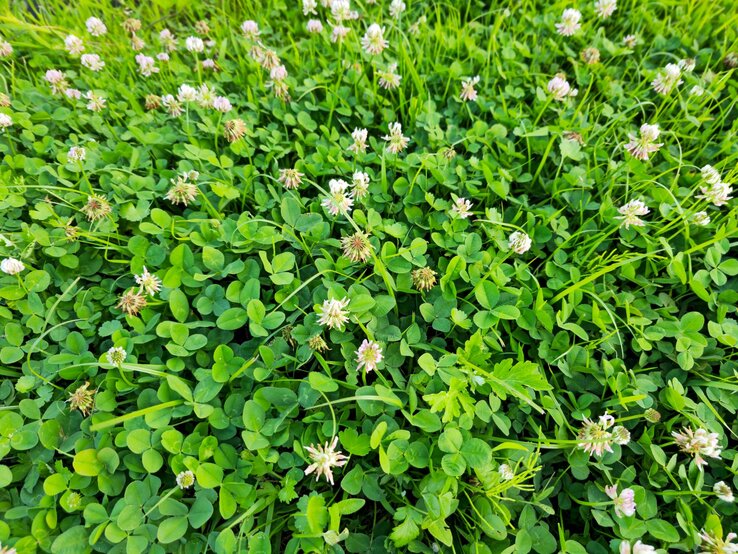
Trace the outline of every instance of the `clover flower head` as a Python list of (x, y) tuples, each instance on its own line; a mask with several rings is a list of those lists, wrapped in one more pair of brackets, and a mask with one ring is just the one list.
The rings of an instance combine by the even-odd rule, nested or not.
[(367, 129), (363, 128), (361, 129), (355, 128), (351, 135), (354, 141), (348, 148), (348, 150), (356, 154), (365, 152), (367, 147), (366, 142), (368, 137), (368, 133)]
[(0, 114), (0, 130), (4, 130), (8, 128), (13, 125), (13, 121), (11, 116), (7, 114), (1, 113)]
[(327, 441), (324, 446), (319, 445), (315, 447), (312, 445), (305, 447), (312, 462), (305, 471), (306, 475), (316, 472), (316, 482), (321, 476), (325, 476), (326, 481), (334, 486), (334, 479), (332, 471), (332, 467), (341, 467), (347, 463), (348, 458), (336, 449), (338, 444), (338, 438), (336, 435), (330, 443)]
[(260, 34), (259, 26), (255, 21), (251, 20), (245, 20), (241, 25), (241, 30), (244, 35), (247, 39), (252, 41), (257, 40)]
[(621, 541), (619, 548), (619, 554), (645, 554), (656, 553), (655, 547), (644, 544), (639, 540), (634, 543), (631, 548), (631, 542), (623, 540), (625, 541)]
[(519, 231), (515, 231), (510, 234), (508, 241), (511, 250), (517, 254), (522, 254), (528, 251), (532, 245), (532, 240), (526, 233)]
[(558, 33), (563, 36), (572, 36), (582, 27), (580, 22), (582, 15), (577, 9), (569, 8), (562, 13), (561, 21), (555, 24), (555, 27)]
[(372, 248), (368, 235), (360, 231), (358, 231), (352, 235), (347, 236), (341, 239), (344, 256), (353, 262), (365, 262), (371, 256)]
[(112, 212), (112, 208), (106, 198), (97, 194), (93, 194), (88, 197), (87, 203), (82, 209), (82, 211), (90, 221), (95, 221), (103, 218), (107, 216)]
[(663, 143), (655, 143), (660, 134), (660, 130), (658, 125), (644, 124), (640, 128), (638, 138), (633, 134), (629, 134), (630, 142), (625, 145), (625, 149), (635, 158), (644, 161), (649, 159), (650, 155), (658, 151), (663, 145)]
[(224, 113), (231, 111), (232, 105), (228, 98), (222, 96), (218, 96), (213, 99), (212, 106), (215, 110)]
[(657, 93), (663, 95), (667, 95), (672, 92), (673, 89), (683, 82), (681, 79), (681, 68), (676, 64), (670, 63), (658, 72), (656, 78), (651, 82), (652, 86)]
[(191, 36), (186, 38), (185, 42), (185, 46), (188, 51), (196, 53), (200, 53), (204, 51), (205, 46), (203, 41), (200, 37)]
[(330, 298), (325, 300), (322, 305), (320, 316), (318, 323), (331, 329), (337, 329), (342, 330), (343, 326), (349, 321), (349, 311), (346, 309), (349, 303), (349, 298), (345, 298), (339, 299)]
[(127, 356), (126, 350), (121, 347), (111, 347), (106, 353), (106, 358), (108, 363), (114, 366), (119, 367), (124, 363)]
[(139, 67), (139, 73), (144, 76), (147, 77), (159, 72), (159, 68), (156, 67), (154, 58), (147, 56), (143, 54), (138, 54), (134, 57)]
[(70, 161), (79, 162), (84, 161), (86, 157), (86, 148), (77, 146), (72, 146), (68, 152), (67, 157)]
[(87, 19), (85, 24), (88, 31), (92, 36), (96, 37), (101, 36), (107, 33), (107, 28), (103, 22), (99, 18), (95, 17), (91, 17)]
[(396, 72), (398, 67), (397, 63), (392, 63), (384, 70), (377, 71), (379, 85), (383, 88), (389, 90), (398, 88), (402, 77)]
[(480, 82), (480, 78), (478, 75), (474, 77), (462, 80), (461, 90), (460, 97), (463, 101), (476, 101), (478, 96), (476, 89), (474, 87)]
[(603, 456), (605, 452), (613, 452), (611, 444), (614, 442), (612, 432), (607, 430), (614, 425), (614, 418), (610, 415), (606, 413), (595, 422), (588, 418), (584, 418), (582, 427), (581, 427), (577, 437), (578, 443), (578, 447), (582, 449), (590, 455)]
[(699, 535), (701, 541), (699, 554), (734, 554), (738, 553), (738, 543), (733, 542), (738, 536), (732, 532), (727, 534), (724, 539), (707, 532), (703, 528)]
[(705, 457), (720, 459), (721, 455), (721, 449), (719, 443), (719, 437), (717, 433), (711, 432), (703, 428), (699, 428), (694, 430), (690, 427), (684, 427), (681, 432), (672, 432), (672, 435), (681, 451), (694, 457), (694, 462), (701, 471), (707, 463)]
[(366, 372), (375, 371), (379, 363), (383, 358), (381, 347), (375, 342), (365, 339), (364, 340), (356, 352), (357, 360), (358, 364), (356, 369), (364, 369)]
[(99, 72), (105, 66), (105, 62), (101, 59), (99, 55), (95, 54), (83, 54), (80, 59), (81, 64), (85, 67), (95, 72)]
[(245, 134), (247, 129), (245, 122), (239, 118), (227, 121), (224, 125), (224, 135), (227, 141), (232, 143), (237, 141), (241, 139)]
[(193, 472), (189, 470), (185, 470), (177, 474), (176, 479), (175, 479), (178, 487), (183, 490), (190, 488), (195, 484), (195, 476)]
[(293, 168), (287, 169), (280, 169), (278, 181), (287, 189), (297, 189), (300, 185), (302, 181), (304, 174), (300, 172)]
[(409, 138), (404, 136), (402, 132), (402, 125), (398, 122), (389, 123), (389, 134), (384, 136), (383, 139), (388, 143), (386, 149), (390, 152), (396, 154), (404, 150), (409, 143)]
[(428, 267), (424, 267), (414, 270), (411, 274), (413, 285), (415, 288), (421, 291), (427, 291), (431, 289), (435, 286), (437, 273), (432, 269)]
[(85, 416), (89, 415), (93, 408), (94, 404), (94, 398), (95, 390), (89, 390), (89, 382), (85, 382), (82, 386), (78, 387), (75, 391), (71, 393), (67, 401), (70, 406), (70, 410), (78, 410)]
[(472, 215), (472, 203), (468, 199), (459, 197), (454, 200), (454, 203), (451, 209), (451, 214), (462, 219), (465, 219)]
[(565, 101), (567, 98), (576, 96), (578, 93), (578, 89), (572, 88), (568, 81), (561, 74), (557, 74), (547, 83), (547, 89), (555, 101)]
[(621, 219), (622, 221), (621, 225), (628, 229), (631, 225), (640, 227), (645, 225), (645, 223), (639, 216), (647, 215), (650, 211), (643, 201), (638, 199), (632, 200), (619, 208), (618, 211), (621, 215), (616, 217), (616, 219)]
[(313, 351), (322, 352), (329, 350), (329, 348), (327, 344), (320, 334), (312, 337), (308, 341), (308, 345)]
[(626, 488), (621, 491), (619, 495), (617, 492), (617, 485), (610, 486), (605, 486), (605, 492), (610, 498), (614, 500), (614, 505), (616, 516), (621, 517), (628, 517), (635, 514), (636, 507), (634, 490), (630, 488)]
[(87, 109), (94, 112), (98, 112), (102, 111), (105, 107), (106, 103), (106, 99), (92, 91), (87, 91), (85, 97), (88, 101), (87, 105)]
[(351, 29), (350, 28), (339, 23), (337, 23), (331, 27), (331, 41), (335, 43), (343, 40), (347, 36)]
[(3, 259), (0, 263), (0, 271), (6, 274), (11, 275), (16, 275), (20, 273), (25, 270), (25, 265), (19, 260), (15, 258), (10, 257)]
[(502, 481), (508, 481), (512, 480), (515, 476), (513, 469), (507, 464), (501, 464), (498, 469), (498, 472)]
[(323, 30), (323, 25), (321, 21), (317, 19), (310, 19), (306, 24), (306, 28), (308, 32), (315, 34), (321, 33)]
[(399, 18), (402, 13), (406, 10), (406, 4), (401, 0), (392, 0), (389, 12), (391, 17), (395, 18)]
[(6, 58), (11, 56), (13, 52), (13, 48), (11, 44), (5, 40), (0, 39), (0, 58)]
[(147, 306), (147, 301), (145, 297), (140, 291), (130, 290), (124, 293), (119, 299), (117, 306), (121, 311), (127, 315), (136, 316), (141, 310)]
[(617, 8), (617, 0), (597, 0), (594, 5), (595, 11), (598, 17), (602, 19), (606, 19), (610, 17), (614, 12)]
[(317, 0), (302, 0), (302, 5), (303, 15), (307, 16), (308, 15), (313, 14), (313, 15), (317, 13), (316, 9), (317, 7)]
[(139, 292), (145, 293), (151, 296), (153, 296), (161, 290), (162, 284), (161, 280), (155, 275), (149, 272), (144, 265), (141, 275), (134, 275), (134, 280), (139, 286)]
[(341, 179), (330, 179), (329, 186), (330, 191), (328, 196), (324, 197), (321, 203), (328, 211), (331, 215), (336, 216), (342, 213), (350, 213), (354, 201), (350, 194), (346, 192), (350, 186), (347, 182)]
[(731, 503), (735, 501), (735, 498), (732, 489), (724, 481), (720, 481), (715, 483), (713, 487), (713, 491), (719, 499), (727, 503)]
[(73, 56), (77, 56), (83, 53), (85, 48), (82, 40), (78, 37), (74, 35), (70, 34), (65, 37), (64, 41), (65, 47), (69, 54)]
[(353, 173), (352, 180), (352, 188), (353, 186), (352, 194), (354, 198), (359, 199), (365, 197), (368, 193), (368, 189), (370, 182), (369, 176), (366, 172), (358, 171)]
[(388, 46), (388, 42), (384, 37), (385, 28), (376, 23), (372, 23), (367, 29), (365, 34), (361, 40), (361, 44), (365, 52), (371, 55), (379, 55)]

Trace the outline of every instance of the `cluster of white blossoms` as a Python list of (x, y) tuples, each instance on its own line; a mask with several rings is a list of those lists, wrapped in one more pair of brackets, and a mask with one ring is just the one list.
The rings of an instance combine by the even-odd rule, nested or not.
[(472, 78), (464, 79), (461, 86), (460, 98), (464, 101), (476, 101), (478, 94), (474, 87), (480, 82), (480, 78), (478, 75)]
[(16, 275), (20, 273), (25, 270), (25, 265), (19, 260), (11, 257), (3, 259), (0, 263), (0, 271), (6, 274), (11, 275)]
[(709, 458), (720, 459), (722, 451), (719, 444), (719, 435), (702, 428), (696, 430), (686, 427), (680, 432), (671, 432), (678, 447), (684, 452), (694, 457), (694, 462), (701, 471), (708, 462), (704, 458)]
[(698, 554), (738, 554), (738, 543), (734, 543), (733, 541), (738, 538), (738, 534), (731, 532), (727, 534), (723, 539), (713, 534), (708, 533), (703, 529), (700, 534), (701, 543), (699, 547), (700, 549)]
[(182, 204), (187, 207), (197, 197), (198, 191), (197, 185), (193, 182), (199, 178), (199, 173), (193, 170), (185, 172), (170, 180), (171, 186), (165, 195), (167, 199), (174, 204)]
[(329, 182), (329, 194), (325, 196), (321, 203), (333, 217), (341, 214), (346, 214), (350, 213), (354, 200), (353, 195), (349, 192), (350, 184), (342, 179), (331, 179)]
[(720, 207), (726, 204), (732, 197), (732, 187), (727, 183), (723, 181), (719, 172), (710, 165), (705, 165), (701, 170), (701, 177), (708, 185), (700, 187), (702, 194), (697, 196), (698, 199), (704, 199), (710, 202), (716, 207)]
[(312, 445), (305, 447), (312, 462), (305, 470), (305, 476), (315, 472), (317, 481), (321, 475), (325, 477), (326, 481), (333, 485), (334, 481), (332, 470), (333, 467), (341, 467), (347, 463), (348, 458), (336, 449), (338, 444), (338, 438), (336, 435), (332, 441), (316, 447)]
[(345, 297), (341, 299), (329, 298), (324, 301), (320, 310), (320, 315), (318, 323), (331, 329), (335, 329), (342, 330), (343, 326), (349, 321), (349, 312), (347, 309), (349, 302), (349, 298)]
[(727, 503), (732, 503), (736, 500), (732, 490), (728, 484), (723, 481), (719, 481), (714, 484), (713, 489), (714, 494), (721, 500)]
[(630, 142), (625, 145), (625, 149), (635, 158), (645, 161), (649, 159), (650, 155), (658, 151), (664, 144), (654, 142), (659, 138), (660, 132), (659, 125), (643, 124), (640, 128), (638, 137), (633, 134), (629, 134)]
[(523, 254), (531, 248), (532, 244), (532, 238), (525, 233), (521, 231), (515, 231), (510, 234), (508, 241), (511, 250), (517, 254)]
[(607, 413), (601, 416), (596, 423), (588, 418), (584, 419), (583, 424), (578, 434), (578, 447), (582, 449), (590, 455), (603, 456), (605, 452), (613, 453), (612, 444), (625, 445), (630, 442), (630, 434), (626, 428), (622, 426), (614, 426), (615, 422), (615, 418)]
[(114, 366), (119, 367), (124, 363), (127, 356), (126, 350), (121, 347), (111, 347), (106, 353), (106, 358), (108, 363)]
[(368, 28), (361, 40), (361, 44), (365, 52), (371, 55), (379, 55), (389, 45), (388, 41), (384, 38), (385, 28), (376, 23), (372, 23)]
[(625, 488), (618, 494), (616, 485), (611, 486), (606, 486), (605, 489), (606, 494), (614, 501), (615, 514), (619, 517), (629, 517), (634, 515), (636, 510), (635, 493), (633, 489), (629, 488)]
[(347, 149), (355, 154), (363, 153), (366, 151), (367, 145), (366, 143), (368, 138), (368, 130), (364, 128), (362, 129), (355, 128), (352, 134), (353, 143)]
[(401, 82), (402, 76), (396, 72), (398, 66), (396, 62), (388, 65), (386, 69), (382, 70), (377, 70), (376, 73), (378, 77), (379, 86), (385, 89), (390, 90), (398, 88)]
[(643, 201), (636, 199), (637, 200), (632, 200), (619, 208), (618, 211), (621, 215), (615, 218), (622, 220), (621, 225), (627, 229), (631, 226), (636, 226), (640, 227), (645, 225), (645, 222), (639, 216), (647, 215), (650, 211)]
[(101, 59), (99, 55), (95, 54), (83, 54), (80, 59), (81, 65), (89, 69), (94, 72), (98, 72), (102, 70), (105, 66), (105, 62)]
[(107, 34), (107, 28), (103, 21), (96, 17), (91, 17), (87, 19), (85, 24), (88, 31), (93, 37), (98, 37)]
[(140, 275), (134, 275), (135, 282), (139, 285), (139, 292), (153, 296), (161, 290), (162, 282), (156, 275), (150, 273), (144, 265)]
[(83, 53), (85, 49), (83, 41), (78, 37), (71, 34), (66, 36), (64, 40), (65, 48), (71, 56), (78, 56)]
[(637, 540), (633, 545), (628, 541), (621, 541), (619, 548), (619, 554), (646, 554), (655, 553), (656, 549), (652, 546), (647, 545), (641, 542), (641, 540)]
[(159, 73), (159, 68), (155, 65), (156, 63), (153, 57), (147, 56), (143, 54), (138, 54), (134, 57), (137, 64), (138, 64), (139, 72), (142, 76), (148, 77), (155, 73)]
[(11, 116), (7, 114), (3, 113), (0, 113), (0, 131), (3, 131), (13, 125), (13, 121)]
[(365, 339), (364, 340), (356, 352), (357, 360), (358, 364), (357, 369), (361, 369), (364, 368), (366, 372), (375, 371), (379, 363), (383, 360), (382, 350), (378, 343)]
[(683, 82), (681, 78), (681, 70), (678, 64), (669, 63), (658, 72), (656, 78), (651, 82), (652, 86), (656, 92), (662, 95), (667, 95), (671, 93), (673, 89)]
[(86, 158), (86, 148), (77, 146), (72, 146), (68, 152), (67, 155), (68, 160), (75, 162), (83, 162)]
[(178, 487), (183, 490), (187, 489), (193, 486), (196, 480), (193, 472), (189, 470), (185, 470), (177, 474), (176, 479), (175, 479)]
[(558, 33), (563, 36), (571, 36), (581, 29), (581, 24), (580, 22), (582, 15), (580, 11), (572, 8), (564, 9), (560, 22), (556, 23), (555, 27)]
[(279, 175), (278, 180), (286, 189), (291, 190), (298, 189), (302, 181), (304, 174), (292, 168), (279, 169)]
[(398, 122), (389, 123), (389, 134), (382, 137), (387, 143), (387, 151), (396, 154), (404, 150), (408, 145), (410, 139), (402, 134), (402, 125)]
[(617, 8), (617, 0), (597, 0), (594, 6), (595, 12), (597, 16), (603, 19), (609, 18), (614, 12)]
[(568, 81), (567, 81), (563, 75), (559, 74), (551, 79), (548, 83), (547, 88), (554, 100), (563, 101), (570, 97), (575, 97), (578, 93), (578, 89), (572, 88)]
[(457, 218), (465, 219), (472, 215), (472, 203), (468, 199), (460, 197), (454, 198), (454, 202), (450, 211), (452, 216), (459, 217)]

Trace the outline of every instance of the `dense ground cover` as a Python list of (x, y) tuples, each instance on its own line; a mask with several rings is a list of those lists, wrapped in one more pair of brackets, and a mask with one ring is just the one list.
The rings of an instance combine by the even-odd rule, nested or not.
[(160, 0), (124, 7), (97, 2), (13, 2), (0, 16), (0, 299), (0, 552), (360, 552), (555, 553), (738, 552), (735, 502), (738, 315), (737, 203), (731, 185), (738, 175), (736, 133), (738, 15), (732, 1), (686, 1), (470, 2), (279, 0), (222, 5)]

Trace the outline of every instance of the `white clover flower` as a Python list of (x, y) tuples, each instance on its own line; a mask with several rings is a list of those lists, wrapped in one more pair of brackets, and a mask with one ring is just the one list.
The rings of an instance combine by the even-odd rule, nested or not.
[(630, 142), (625, 145), (625, 149), (634, 157), (640, 160), (647, 161), (650, 155), (658, 151), (664, 144), (655, 142), (660, 135), (660, 131), (658, 125), (643, 124), (640, 128), (640, 135), (638, 138), (633, 134), (629, 134)]
[(0, 270), (5, 273), (9, 275), (15, 275), (21, 272), (25, 269), (25, 265), (19, 260), (11, 257), (3, 259), (0, 263)]
[(320, 316), (318, 323), (332, 329), (337, 329), (342, 330), (343, 326), (349, 321), (349, 311), (346, 309), (349, 303), (349, 299), (345, 297), (339, 300), (331, 298), (324, 301), (322, 305)]
[(126, 350), (121, 347), (111, 347), (106, 354), (106, 358), (109, 364), (114, 366), (119, 367), (124, 363), (127, 356)]
[(615, 442), (613, 435), (614, 433), (621, 434), (617, 426), (611, 433), (608, 429), (614, 425), (615, 421), (613, 416), (605, 412), (605, 415), (600, 416), (597, 423), (588, 418), (584, 418), (582, 426), (577, 436), (578, 446), (590, 455), (603, 456), (605, 452), (613, 452), (611, 444)]
[(357, 199), (361, 199), (368, 194), (368, 189), (370, 182), (369, 175), (365, 172), (358, 171), (353, 173), (352, 180), (352, 188), (353, 186), (352, 196)]
[(611, 486), (605, 486), (605, 492), (610, 498), (614, 500), (614, 505), (616, 516), (621, 517), (628, 517), (634, 515), (636, 510), (636, 504), (634, 498), (634, 490), (629, 488), (623, 489), (621, 493), (618, 496), (616, 484)]
[(623, 219), (621, 225), (628, 229), (631, 225), (640, 227), (645, 225), (645, 222), (638, 216), (647, 215), (650, 211), (643, 201), (639, 200), (632, 200), (619, 208), (618, 211), (621, 215), (616, 217), (616, 219)]
[(526, 233), (519, 231), (515, 231), (510, 234), (508, 241), (511, 250), (517, 254), (523, 254), (529, 250), (532, 244), (532, 240)]
[(188, 51), (196, 53), (200, 53), (204, 51), (204, 43), (202, 39), (198, 37), (190, 36), (185, 41), (185, 46)]
[(336, 216), (342, 213), (350, 213), (353, 202), (353, 198), (346, 192), (350, 185), (342, 179), (331, 179), (329, 182), (330, 194), (323, 199), (321, 203), (328, 211), (331, 215)]
[(82, 40), (74, 35), (71, 34), (66, 36), (64, 41), (65, 47), (69, 54), (73, 56), (77, 56), (83, 53), (85, 48)]
[(464, 198), (459, 197), (454, 200), (454, 204), (451, 209), (451, 215), (458, 217), (462, 219), (465, 219), (472, 215), (471, 208), (472, 210), (472, 203), (468, 200)]
[(136, 51), (140, 51), (144, 49), (146, 45), (144, 41), (141, 38), (134, 34), (131, 39), (131, 46), (132, 50)]
[(638, 42), (638, 40), (637, 36), (632, 34), (628, 34), (623, 38), (623, 42), (625, 46), (631, 49), (635, 48)]
[(178, 90), (177, 99), (182, 102), (188, 102), (197, 101), (200, 97), (198, 90), (191, 86), (186, 84), (182, 84)]
[(406, 4), (401, 0), (392, 0), (389, 11), (391, 17), (395, 18), (399, 18), (402, 13), (406, 10)]
[(351, 30), (349, 27), (344, 26), (340, 24), (336, 24), (332, 26), (331, 41), (335, 43), (343, 40)]
[(285, 66), (280, 64), (270, 70), (270, 78), (274, 81), (282, 81), (286, 79), (288, 75), (288, 73)]
[(159, 41), (168, 51), (172, 51), (176, 50), (177, 46), (176, 39), (173, 33), (168, 29), (163, 29), (159, 34)]
[(87, 19), (85, 24), (88, 31), (91, 35), (96, 37), (101, 36), (107, 33), (107, 28), (103, 22), (99, 18), (95, 17), (91, 17)]
[(381, 87), (388, 90), (395, 89), (399, 87), (402, 78), (400, 74), (396, 73), (398, 65), (397, 63), (393, 63), (388, 66), (386, 70), (379, 70), (376, 72), (378, 77), (378, 82)]
[(681, 71), (678, 65), (670, 63), (658, 72), (656, 78), (651, 82), (652, 86), (656, 92), (662, 95), (667, 95), (676, 87), (683, 82), (681, 79)]
[(713, 491), (717, 496), (721, 500), (728, 503), (731, 503), (735, 501), (735, 498), (732, 489), (724, 481), (720, 481), (715, 483), (713, 487)]
[(213, 101), (212, 105), (214, 109), (220, 112), (225, 113), (230, 112), (232, 108), (231, 104), (227, 97), (217, 96)]
[(386, 149), (390, 152), (396, 154), (404, 150), (409, 143), (410, 139), (402, 134), (402, 125), (398, 122), (389, 123), (389, 135), (383, 136), (383, 140), (387, 141)]
[(0, 113), (0, 129), (4, 131), (6, 129), (13, 125), (12, 117), (9, 115), (4, 113)]
[(152, 297), (161, 290), (162, 282), (156, 275), (150, 273), (144, 265), (141, 275), (134, 275), (134, 280), (139, 286), (139, 292), (142, 293), (144, 292)]
[(61, 83), (65, 79), (65, 75), (62, 71), (54, 69), (46, 70), (44, 78), (47, 82), (53, 85)]
[(367, 147), (366, 142), (368, 137), (368, 133), (367, 129), (363, 128), (361, 129), (355, 128), (352, 133), (352, 137), (354, 141), (353, 144), (348, 147), (348, 150), (356, 154), (365, 152)]
[(696, 65), (696, 60), (693, 58), (687, 58), (685, 59), (680, 59), (678, 63), (678, 67), (683, 71), (687, 73), (691, 73), (695, 69)]
[[(155, 73), (159, 73), (159, 69), (160, 68), (156, 67), (154, 58), (150, 57), (143, 54), (138, 54), (134, 57), (139, 67), (139, 71), (142, 76), (148, 77)], [(168, 55), (164, 54), (167, 56), (168, 60)]]
[(68, 98), (73, 99), (80, 99), (82, 96), (82, 92), (77, 89), (72, 88), (69, 88), (65, 89), (64, 93)]
[(371, 55), (379, 55), (388, 46), (388, 42), (384, 37), (385, 28), (376, 23), (372, 23), (368, 28), (361, 40), (361, 44), (365, 52)]
[(11, 44), (4, 40), (0, 39), (0, 58), (6, 58), (11, 56), (13, 52), (13, 48)]
[(648, 554), (656, 552), (655, 547), (643, 544), (639, 539), (632, 547), (629, 541), (621, 541), (619, 549), (619, 554)]
[(323, 32), (323, 26), (320, 20), (315, 19), (311, 19), (306, 23), (306, 28), (308, 32), (317, 34)]
[(102, 110), (106, 105), (106, 101), (104, 97), (98, 95), (92, 91), (88, 91), (85, 95), (85, 97), (88, 101), (87, 105), (87, 109), (94, 112), (98, 112)]
[(253, 41), (258, 39), (260, 32), (258, 24), (252, 20), (247, 20), (242, 23), (241, 28), (242, 32), (246, 38)]
[(732, 532), (727, 534), (724, 539), (708, 533), (703, 529), (699, 534), (701, 541), (699, 554), (734, 554), (738, 553), (738, 544), (732, 542), (738, 537), (738, 535)]
[(105, 62), (101, 59), (99, 55), (95, 54), (83, 54), (80, 59), (81, 64), (92, 71), (97, 72), (101, 70), (105, 66)]
[[(217, 94), (214, 88), (206, 84), (202, 84), (195, 92), (194, 100), (202, 107), (209, 108), (213, 107), (214, 102), (218, 95)], [(191, 90), (185, 90), (185, 96), (189, 98), (191, 95)], [(179, 100), (186, 101), (183, 97)]]
[(617, 7), (617, 0), (597, 0), (594, 5), (597, 16), (603, 19), (607, 19), (613, 14)]
[(558, 33), (563, 36), (573, 36), (581, 27), (580, 21), (582, 16), (581, 12), (572, 8), (564, 10), (560, 23), (555, 23), (555, 27)]
[(334, 479), (332, 471), (332, 467), (340, 467), (346, 464), (348, 459), (342, 452), (336, 450), (338, 443), (337, 435), (330, 444), (327, 440), (324, 446), (319, 445), (315, 448), (312, 444), (304, 448), (309, 454), (310, 458), (313, 463), (306, 468), (305, 472), (305, 476), (315, 472), (317, 481), (321, 475), (325, 476), (326, 481), (334, 486)]
[(727, 183), (723, 182), (720, 173), (711, 166), (706, 164), (701, 170), (702, 179), (709, 185), (700, 187), (702, 194), (697, 196), (698, 199), (704, 199), (719, 207), (725, 205), (732, 197), (732, 187)]
[(464, 101), (476, 101), (478, 94), (474, 87), (479, 83), (480, 79), (478, 75), (472, 78), (468, 78), (463, 80), (461, 85), (462, 89), (460, 94), (460, 98)]
[(189, 470), (179, 472), (176, 477), (176, 482), (179, 488), (183, 490), (187, 489), (191, 487), (195, 484), (195, 476), (193, 472)]
[(719, 438), (718, 434), (710, 432), (703, 428), (699, 428), (695, 431), (690, 428), (686, 427), (680, 432), (672, 432), (672, 435), (681, 451), (693, 456), (695, 463), (701, 471), (708, 462), (703, 457), (710, 457), (716, 459), (720, 459), (721, 449), (718, 442)]
[(360, 369), (364, 368), (366, 372), (375, 371), (379, 362), (383, 360), (382, 350), (379, 345), (375, 342), (364, 339), (364, 340), (356, 352), (357, 360), (358, 364), (356, 369)]
[(302, 181), (304, 174), (300, 172), (295, 169), (290, 168), (288, 169), (279, 169), (280, 172), (278, 180), (287, 189), (297, 189), (300, 185)]
[(86, 156), (86, 148), (77, 146), (72, 146), (68, 152), (67, 156), (68, 160), (76, 162), (80, 162), (85, 160)]
[(316, 14), (317, 3), (316, 0), (302, 0), (302, 5), (303, 15)]
[(699, 97), (703, 96), (705, 92), (704, 88), (698, 85), (694, 85), (690, 90), (689, 94), (691, 95), (689, 96)]
[(511, 467), (507, 464), (501, 464), (498, 469), (498, 472), (502, 481), (508, 481), (512, 480), (515, 476), (515, 474)]
[(693, 217), (693, 221), (696, 225), (700, 226), (704, 226), (708, 225), (711, 221), (710, 217), (706, 211), (700, 211), (695, 213)]
[(331, 14), (333, 18), (338, 22), (340, 22), (344, 20), (351, 19), (351, 15), (350, 0), (333, 0), (330, 4)]
[(548, 82), (547, 89), (554, 99), (558, 101), (563, 101), (567, 98), (576, 96), (578, 93), (578, 89), (573, 89), (566, 79), (560, 75), (556, 75)]

